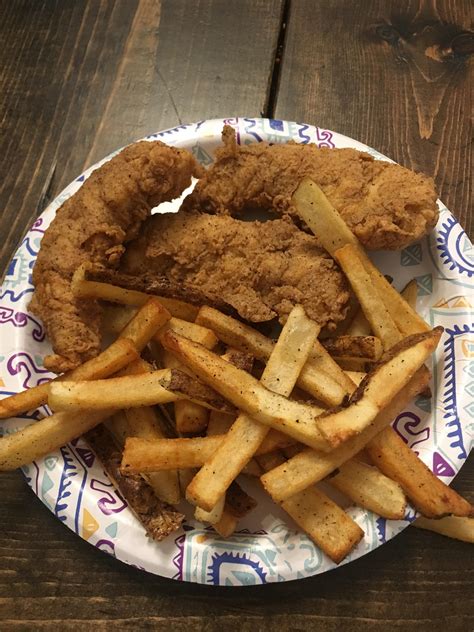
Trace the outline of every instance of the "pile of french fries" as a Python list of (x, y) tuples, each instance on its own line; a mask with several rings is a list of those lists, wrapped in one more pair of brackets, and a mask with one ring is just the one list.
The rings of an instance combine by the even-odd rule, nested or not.
[(416, 281), (399, 294), (370, 261), (360, 244), (319, 188), (306, 178), (295, 192), (294, 203), (302, 219), (344, 271), (359, 302), (359, 310), (340, 336), (320, 340), (320, 326), (308, 318), (300, 305), (293, 308), (276, 341), (214, 308), (154, 296), (87, 279), (80, 268), (74, 277), (73, 290), (78, 296), (104, 300), (104, 328), (116, 338), (101, 354), (64, 376), (0, 401), (0, 417), (10, 417), (47, 403), (54, 414), (0, 440), (0, 470), (13, 469), (35, 460), (104, 422), (121, 453), (122, 476), (141, 476), (160, 500), (175, 506), (184, 496), (195, 508), (195, 519), (213, 526), (223, 538), (237, 530), (239, 520), (255, 507), (255, 501), (236, 483), (241, 475), (258, 480), (269, 495), (336, 564), (343, 560), (364, 535), (359, 525), (318, 486), (323, 481), (358, 505), (389, 519), (403, 519), (408, 501), (421, 513), (417, 526), (472, 542), (474, 533), (471, 504), (439, 480), (391, 428), (391, 422), (417, 394), (426, 391), (431, 376), (426, 364), (441, 338), (441, 328), (431, 329), (416, 312)]

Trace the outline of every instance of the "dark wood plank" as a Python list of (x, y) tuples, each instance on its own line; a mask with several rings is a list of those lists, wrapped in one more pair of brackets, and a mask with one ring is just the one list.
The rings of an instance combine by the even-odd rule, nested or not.
[[(173, 582), (132, 569), (99, 552), (76, 536), (53, 517), (29, 489), (18, 472), (0, 476), (0, 608), (3, 630), (32, 630), (53, 629), (59, 624), (66, 630), (85, 629), (126, 629), (191, 630), (320, 630), (335, 632), (342, 630), (380, 632), (388, 630), (423, 630), (462, 632), (472, 629), (474, 621), (472, 548), (468, 545), (410, 527), (396, 538), (364, 558), (325, 575), (296, 582), (252, 588), (218, 588)], [(474, 460), (463, 469), (453, 485), (463, 493), (474, 488)]]
[(2, 271), (35, 213), (39, 197), (52, 165), (58, 163), (50, 193), (56, 194), (86, 167), (110, 152), (149, 133), (187, 122), (208, 118), (260, 113), (264, 108), (278, 35), (282, 0), (242, 0), (238, 3), (215, 0), (192, 2), (185, 0), (127, 0), (123, 2), (104, 0), (66, 2), (3, 0), (0, 4), (0, 154), (2, 158), (0, 197), (2, 241), (0, 267)]
[(468, 0), (441, 0), (437, 2), (384, 0), (355, 0), (349, 3), (344, 0), (292, 0), (279, 88), (274, 117), (310, 123), (349, 135), (383, 152), (402, 164), (433, 176), (442, 199), (471, 235), (473, 226), (470, 206), (472, 202), (471, 100), (469, 58), (474, 49), (474, 35), (470, 30), (472, 18), (472, 3)]

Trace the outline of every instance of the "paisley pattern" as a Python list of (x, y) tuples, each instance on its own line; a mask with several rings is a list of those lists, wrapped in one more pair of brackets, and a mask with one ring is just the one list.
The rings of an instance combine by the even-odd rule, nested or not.
[[(60, 520), (95, 547), (137, 568), (178, 580), (217, 585), (239, 586), (294, 580), (331, 570), (335, 566), (305, 535), (293, 529), (280, 509), (271, 503), (260, 489), (248, 489), (258, 501), (258, 508), (241, 523), (239, 532), (224, 540), (192, 519), (191, 512), (181, 531), (161, 544), (151, 543), (85, 442), (80, 439), (23, 468), (27, 482), (36, 494)], [(433, 363), (433, 399), (420, 397), (394, 421), (394, 428), (434, 472), (446, 482), (451, 481), (465, 460), (472, 446), (474, 426), (474, 250), (465, 233), (440, 201), (440, 221), (432, 235), (400, 252), (375, 254), (374, 259), (381, 269), (393, 277), (399, 289), (414, 277), (418, 285), (418, 309), (432, 326), (443, 325), (445, 332)], [(48, 379), (51, 375), (42, 367), (41, 359), (50, 350), (41, 325), (27, 310), (32, 291), (31, 273), (43, 233), (60, 205), (77, 190), (88, 175), (110, 156), (80, 176), (60, 194), (31, 228), (13, 258), (0, 292), (0, 395), (5, 396)], [(291, 140), (302, 143), (314, 142), (321, 147), (352, 147), (366, 151), (378, 159), (388, 159), (378, 152), (342, 135), (312, 126), (272, 119), (234, 118), (203, 121), (166, 130), (149, 136), (179, 147), (187, 147), (206, 166), (212, 162), (224, 122), (235, 128), (239, 142), (244, 144), (263, 141), (282, 143)], [(393, 537), (408, 525), (417, 515), (410, 507), (403, 521), (389, 521), (356, 507), (347, 506), (347, 511), (365, 531), (365, 537), (344, 563), (349, 562), (373, 550)], [(0, 422), (1, 434), (9, 433), (50, 412), (44, 407), (15, 419)], [(161, 206), (157, 211), (177, 209), (179, 202)]]

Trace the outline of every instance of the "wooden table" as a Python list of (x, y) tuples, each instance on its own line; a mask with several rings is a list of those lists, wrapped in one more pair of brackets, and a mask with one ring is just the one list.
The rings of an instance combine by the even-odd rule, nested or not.
[[(337, 130), (372, 146), (405, 165), (433, 175), (441, 197), (471, 233), (470, 190), (471, 181), (469, 59), (473, 47), (468, 0), (398, 2), (387, 0), (163, 0), (61, 0), (0, 0), (0, 204), (1, 264), (3, 270), (41, 203), (58, 193), (73, 177), (107, 153), (150, 132), (205, 118), (244, 115), (298, 120)], [(273, 630), (467, 630), (473, 628), (472, 549), (467, 545), (410, 528), (382, 548), (352, 564), (325, 575), (293, 583), (232, 590), (180, 584), (142, 573), (100, 554), (61, 525), (26, 486), (18, 472), (0, 476), (0, 628), (4, 630), (74, 629)], [(474, 500), (474, 475), (471, 458), (453, 485)]]

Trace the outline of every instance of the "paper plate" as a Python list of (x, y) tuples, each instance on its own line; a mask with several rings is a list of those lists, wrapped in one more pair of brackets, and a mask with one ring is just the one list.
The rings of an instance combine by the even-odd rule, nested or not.
[[(332, 570), (335, 566), (256, 486), (243, 483), (258, 501), (258, 507), (240, 524), (238, 533), (225, 540), (193, 520), (190, 512), (183, 529), (159, 544), (151, 541), (108, 479), (96, 457), (84, 440), (80, 439), (23, 468), (28, 483), (35, 493), (57, 518), (90, 544), (126, 563), (164, 577), (205, 584), (236, 586), (295, 580)], [(418, 284), (418, 309), (431, 326), (442, 325), (445, 330), (434, 361), (432, 399), (420, 397), (394, 421), (394, 428), (444, 482), (449, 483), (465, 461), (471, 447), (474, 423), (474, 249), (461, 227), (440, 201), (440, 219), (431, 235), (399, 252), (379, 252), (374, 258), (384, 273), (391, 275), (398, 289), (415, 277)], [(52, 376), (42, 367), (42, 358), (50, 351), (39, 319), (28, 313), (28, 304), (32, 294), (31, 273), (43, 234), (59, 206), (80, 187), (96, 164), (67, 187), (33, 225), (10, 263), (0, 294), (0, 394), (4, 396), (38, 384)], [(292, 140), (302, 143), (315, 143), (320, 147), (351, 147), (365, 151), (378, 159), (388, 159), (376, 151), (345, 136), (312, 126), (277, 120), (241, 118), (204, 121), (167, 130), (150, 136), (175, 146), (188, 148), (205, 167), (212, 162), (224, 122), (234, 127), (240, 144), (264, 141), (282, 143)], [(346, 503), (347, 511), (365, 532), (365, 537), (344, 563), (352, 561), (382, 545), (410, 524), (416, 513), (410, 508), (402, 521), (390, 521)], [(44, 408), (22, 417), (1, 422), (1, 433), (9, 433), (35, 420), (45, 412)], [(157, 211), (176, 210), (179, 203), (160, 205)]]

